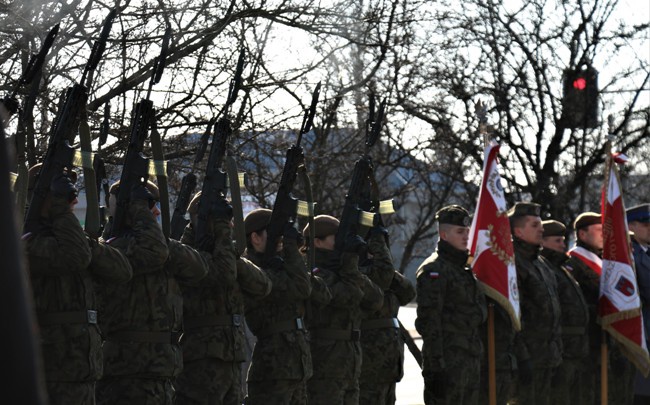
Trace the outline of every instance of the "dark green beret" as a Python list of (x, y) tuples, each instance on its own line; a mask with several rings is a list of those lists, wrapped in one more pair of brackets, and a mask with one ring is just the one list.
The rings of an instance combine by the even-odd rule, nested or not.
[[(153, 196), (155, 200), (160, 200), (160, 194), (159, 189), (156, 184), (149, 180), (148, 179), (145, 185), (146, 187)], [(120, 184), (120, 180), (118, 180), (110, 186), (109, 190), (109, 194), (113, 194), (117, 196), (119, 194)]]
[(558, 236), (565, 236), (566, 232), (566, 226), (562, 223), (556, 220), (546, 220), (542, 221), (543, 229), (543, 237)]
[(579, 230), (594, 224), (601, 224), (601, 214), (593, 212), (586, 212), (579, 215), (575, 220), (573, 225), (575, 230)]
[(541, 206), (538, 204), (530, 202), (517, 202), (514, 206), (509, 209), (508, 214), (508, 218), (527, 216), (532, 216), (539, 217), (541, 214)]
[(259, 208), (252, 211), (248, 214), (244, 220), (245, 232), (247, 236), (253, 232), (259, 232), (263, 230), (267, 227), (270, 220), (272, 211), (269, 209), (263, 208)]
[[(330, 235), (334, 235), (337, 233), (340, 222), (337, 218), (327, 215), (319, 215), (314, 218), (315, 234), (316, 238), (322, 239)], [(309, 223), (303, 228), (303, 235), (305, 238), (309, 238)]]
[(647, 223), (650, 222), (650, 204), (646, 203), (632, 207), (626, 210), (627, 218), (628, 223), (635, 221)]
[(450, 205), (442, 208), (436, 212), (436, 220), (441, 224), (448, 224), (465, 227), (469, 227), (471, 223), (469, 214), (467, 210), (462, 207), (458, 205)]

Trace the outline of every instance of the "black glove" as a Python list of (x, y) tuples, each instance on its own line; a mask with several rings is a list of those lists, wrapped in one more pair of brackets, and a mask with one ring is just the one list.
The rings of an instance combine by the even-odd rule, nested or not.
[(363, 238), (356, 234), (348, 234), (345, 239), (344, 244), (344, 251), (350, 253), (355, 253), (359, 254), (363, 252), (367, 245)]
[(523, 360), (518, 362), (518, 367), (519, 381), (522, 385), (527, 386), (531, 384), (533, 380), (533, 375), (532, 364), (529, 358), (528, 360)]
[(18, 100), (14, 97), (6, 97), (0, 100), (9, 114), (9, 116), (13, 115), (17, 113), (19, 108), (19, 104)]
[(53, 196), (64, 199), (69, 202), (75, 201), (73, 200), (78, 196), (78, 191), (69, 177), (65, 174), (59, 174), (52, 179), (50, 186), (50, 191)]
[(138, 183), (133, 186), (131, 190), (130, 197), (131, 201), (135, 201), (140, 200), (148, 202), (149, 210), (153, 208), (155, 204), (155, 200), (152, 194), (146, 187), (144, 184)]
[(202, 240), (197, 241), (196, 246), (197, 250), (205, 252), (212, 253), (214, 249), (215, 243), (214, 237), (212, 235), (206, 234), (200, 239)]
[(276, 255), (267, 260), (264, 267), (270, 270), (279, 270), (283, 267), (284, 261), (281, 257)]
[(229, 221), (233, 218), (233, 209), (227, 200), (223, 199), (219, 199), (210, 207), (211, 214), (215, 219), (219, 219)]
[(285, 241), (295, 241), (297, 246), (302, 246), (304, 243), (304, 239), (302, 235), (293, 225), (293, 223), (287, 223), (283, 230), (283, 236)]
[(442, 372), (436, 372), (432, 373), (431, 384), (432, 386), (430, 391), (434, 398), (439, 399), (444, 399), (446, 396), (447, 377), (446, 373)]

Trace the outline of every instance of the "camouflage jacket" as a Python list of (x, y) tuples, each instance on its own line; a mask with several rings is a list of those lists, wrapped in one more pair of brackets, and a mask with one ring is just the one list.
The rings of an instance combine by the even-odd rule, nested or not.
[[(184, 360), (190, 361), (208, 358), (214, 358), (226, 362), (242, 362), (246, 360), (244, 327), (242, 323), (244, 314), (244, 293), (259, 300), (271, 291), (271, 281), (258, 267), (246, 259), (238, 258), (232, 241), (230, 224), (225, 221), (213, 221), (213, 230), (215, 238), (215, 246), (209, 268), (208, 276), (199, 283), (183, 283), (185, 327), (182, 343)], [(194, 230), (191, 224), (186, 227), (181, 240), (184, 244), (194, 245)]]
[(394, 270), (392, 259), (385, 238), (380, 234), (373, 234), (368, 241), (368, 250), (373, 256), (367, 268), (362, 268), (362, 272), (383, 290), (384, 298), (382, 307), (377, 311), (364, 310), (362, 314), (361, 341), (363, 360), (360, 380), (371, 383), (393, 383), (399, 381), (403, 375), (404, 343), (397, 319), (399, 307), (408, 303), (414, 298), (416, 293), (415, 288), (409, 280)]
[[(512, 372), (517, 369), (517, 360), (514, 347), (516, 332), (513, 327), (510, 316), (497, 302), (490, 298), (486, 297), (487, 305), (494, 305), (494, 323), (495, 345), (495, 363), (496, 370)], [(488, 333), (486, 321), (481, 325), (480, 334), (483, 343), (484, 353), (481, 359), (481, 367), (486, 370), (488, 358), (488, 344), (487, 339)]]
[(486, 320), (487, 314), (485, 296), (471, 270), (467, 265), (468, 253), (456, 249), (444, 240), (440, 240), (436, 252), (424, 261), (417, 271), (417, 316), (415, 324), (416, 328), (423, 338), (423, 358), (427, 358), (434, 371), (442, 371), (451, 359), (446, 357), (446, 349), (453, 347), (464, 350), (469, 355), (479, 357), (483, 351), (478, 327)]
[(93, 280), (101, 280), (105, 282), (122, 283), (128, 281), (133, 273), (131, 267), (125, 256), (117, 250), (101, 243), (88, 239), (75, 216), (70, 210), (67, 201), (54, 198), (51, 210), (51, 218), (43, 232), (25, 238), (27, 259), (34, 297), (35, 308), (39, 324), (45, 374), (47, 381), (91, 381), (99, 379), (102, 374), (102, 340), (97, 322), (98, 305)]
[[(600, 291), (600, 275), (593, 271), (590, 267), (577, 257), (571, 256), (565, 265), (580, 286), (588, 308), (589, 316), (588, 330), (590, 350), (597, 355), (600, 349), (602, 330), (601, 326), (597, 323), (599, 295)], [(600, 256), (600, 252), (589, 247), (580, 241), (576, 244), (585, 248)]]
[[(282, 256), (285, 264), (279, 269), (262, 268), (272, 281), (271, 293), (263, 300), (246, 301), (246, 319), (249, 327), (257, 338), (248, 375), (248, 381), (279, 380), (308, 380), (312, 374), (312, 360), (304, 322), (306, 303), (311, 293), (311, 282), (305, 264), (295, 243), (284, 241)], [(247, 250), (244, 255), (260, 267), (264, 264), (264, 255)]]
[(110, 244), (126, 254), (134, 270), (134, 275), (130, 282), (117, 286), (104, 286), (102, 297), (102, 309), (105, 316), (99, 320), (107, 336), (104, 344), (105, 376), (173, 377), (182, 371), (182, 357), (179, 341), (182, 330), (182, 295), (177, 279), (196, 280), (203, 278), (207, 271), (207, 263), (202, 255), (193, 249), (173, 240), (166, 241), (161, 229), (144, 201), (137, 201), (130, 204), (128, 215), (132, 225), (123, 237), (110, 240)]
[(563, 358), (583, 358), (588, 355), (589, 349), (588, 337), (586, 333), (589, 322), (589, 313), (586, 301), (581, 290), (580, 286), (571, 274), (564, 266), (569, 258), (565, 253), (555, 251), (544, 248), (541, 254), (549, 262), (549, 266), (554, 272), (557, 280), (559, 300), (561, 307), (561, 319), (563, 351)]
[(516, 267), (520, 297), (521, 317), (522, 329), (515, 338), (515, 348), (518, 361), (530, 359), (534, 368), (550, 368), (558, 366), (561, 362), (562, 345), (561, 334), (561, 311), (556, 279), (546, 260), (539, 256), (540, 246), (529, 244), (514, 237), (514, 243)]
[[(361, 365), (360, 326), (362, 309), (377, 311), (383, 304), (383, 292), (366, 276), (360, 273), (358, 267), (358, 254), (344, 253), (339, 261), (332, 261), (332, 252), (316, 249), (316, 267), (313, 271), (326, 282), (332, 296), (330, 303), (325, 305), (312, 301), (310, 317), (307, 322), (311, 337), (310, 344), (314, 369), (313, 378), (322, 379), (349, 379), (356, 380), (360, 377)], [(332, 338), (336, 334), (340, 338)]]

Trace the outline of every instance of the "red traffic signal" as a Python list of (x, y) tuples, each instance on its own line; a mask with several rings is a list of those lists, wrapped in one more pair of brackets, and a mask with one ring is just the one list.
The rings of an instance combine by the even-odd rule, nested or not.
[(580, 66), (574, 69), (568, 69), (564, 71), (563, 80), (562, 115), (560, 123), (565, 128), (579, 129), (592, 128), (597, 128), (599, 125), (599, 100), (598, 84), (597, 80), (598, 76), (598, 72), (591, 66)]
[(573, 81), (573, 88), (577, 89), (578, 90), (583, 90), (586, 88), (587, 82), (586, 84), (586, 79), (583, 77), (579, 77)]

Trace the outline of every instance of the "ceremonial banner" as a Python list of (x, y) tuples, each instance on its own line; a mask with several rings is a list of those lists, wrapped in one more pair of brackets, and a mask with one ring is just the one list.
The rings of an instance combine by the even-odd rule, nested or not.
[(513, 245), (505, 198), (498, 169), (498, 156), (499, 146), (493, 142), (486, 147), (483, 171), (483, 177), (479, 197), (470, 232), (470, 253), (473, 257), (472, 268), (476, 276), (484, 287), (487, 295), (501, 305), (511, 317), (514, 330), (520, 330), (520, 308)]
[(646, 377), (650, 369), (650, 360), (646, 343), (641, 312), (641, 305), (628, 234), (628, 229), (619, 177), (617, 167), (614, 161), (618, 156), (607, 159), (605, 178), (602, 197), (603, 245), (602, 271), (600, 284), (599, 315), (602, 327), (610, 333), (622, 345), (624, 353)]

